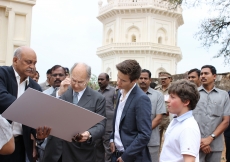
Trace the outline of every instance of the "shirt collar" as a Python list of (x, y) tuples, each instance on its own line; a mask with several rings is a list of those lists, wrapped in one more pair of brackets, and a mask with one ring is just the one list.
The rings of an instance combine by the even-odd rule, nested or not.
[(205, 88), (204, 88), (202, 84), (199, 88), (198, 86), (198, 91), (202, 91), (202, 90), (206, 92), (206, 93), (210, 93), (210, 92), (214, 91), (218, 92), (218, 89), (214, 86), (212, 90), (209, 92), (207, 92)]
[(192, 114), (192, 110), (189, 111), (174, 119), (177, 120), (179, 122), (181, 122), (193, 116)]
[[(81, 98), (86, 89), (86, 88), (82, 90), (83, 91), (78, 92), (78, 98)], [(75, 92), (73, 89), (73, 96)]]
[[(21, 78), (19, 74), (18, 74), (14, 68), (13, 66), (13, 68), (17, 82), (18, 82), (19, 85), (20, 83), (20, 78)], [(26, 81), (28, 87), (29, 83), (29, 76), (23, 81)]]
[(166, 91), (169, 89), (169, 88), (171, 84), (171, 82), (165, 90), (163, 90), (162, 86), (161, 84), (159, 88), (163, 91)]
[(147, 94), (152, 94), (152, 90), (154, 90), (150, 87), (149, 87), (146, 93)]
[[(125, 98), (129, 98), (128, 97), (133, 89), (136, 85), (136, 82), (133, 87), (129, 90), (125, 97)], [(123, 93), (124, 90), (122, 88), (120, 91), (121, 95), (120, 99), (122, 99)]]
[[(111, 89), (110, 88), (109, 84), (105, 89), (104, 91), (107, 90)], [(102, 92), (101, 89), (98, 89), (99, 92)]]

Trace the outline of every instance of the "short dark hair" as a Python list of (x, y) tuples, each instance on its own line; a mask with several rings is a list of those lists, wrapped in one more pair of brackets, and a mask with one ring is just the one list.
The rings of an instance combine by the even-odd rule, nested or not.
[(188, 80), (183, 79), (172, 83), (170, 87), (169, 88), (168, 93), (171, 94), (175, 94), (180, 98), (182, 102), (190, 101), (188, 107), (190, 110), (194, 110), (198, 101), (199, 101), (200, 95), (197, 89), (197, 86), (193, 83), (188, 81)]
[(46, 73), (47, 74), (51, 74), (52, 73), (51, 69), (48, 69)]
[(196, 72), (199, 78), (200, 76), (200, 70), (196, 68), (192, 69), (188, 72), (188, 76), (190, 73)]
[(38, 77), (39, 79), (40, 75), (38, 71), (35, 72), (38, 74)]
[(106, 73), (104, 73), (106, 77), (106, 80), (109, 81), (109, 75)]
[(216, 68), (214, 66), (210, 65), (205, 65), (201, 67), (201, 70), (205, 68), (209, 68), (211, 72), (213, 75), (217, 73)]
[(69, 75), (69, 68), (65, 67), (64, 67), (66, 75), (68, 73)]
[(60, 65), (54, 65), (51, 69), (51, 75), (53, 71), (59, 68), (62, 68), (64, 72), (65, 76), (66, 74), (65, 68)]
[(144, 72), (148, 73), (149, 77), (150, 80), (151, 78), (151, 72), (150, 71), (146, 69), (142, 69), (141, 73), (145, 73)]
[(150, 86), (152, 89), (156, 89), (154, 88), (158, 85), (156, 83), (152, 82), (151, 81)]
[(117, 70), (118, 70), (122, 73), (129, 76), (129, 78), (131, 82), (137, 79), (139, 79), (141, 72), (141, 68), (139, 64), (136, 60), (126, 60), (116, 65)]

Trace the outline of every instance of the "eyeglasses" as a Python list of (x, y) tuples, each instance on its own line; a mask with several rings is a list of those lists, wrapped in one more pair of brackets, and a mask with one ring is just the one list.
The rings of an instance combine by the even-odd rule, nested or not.
[(64, 74), (58, 73), (60, 74), (53, 74), (50, 76), (55, 77), (59, 76), (62, 77), (66, 75)]
[(71, 82), (74, 84), (78, 84), (80, 86), (85, 86), (86, 85), (86, 81), (78, 81), (72, 78), (71, 77)]

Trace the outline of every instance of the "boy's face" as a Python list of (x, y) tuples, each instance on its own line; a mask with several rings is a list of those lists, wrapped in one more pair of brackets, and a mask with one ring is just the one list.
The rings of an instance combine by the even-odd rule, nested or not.
[(187, 104), (182, 102), (180, 98), (175, 94), (170, 94), (168, 99), (167, 102), (167, 107), (169, 112), (173, 114), (177, 114), (179, 116), (181, 114), (183, 114), (183, 108), (189, 104)]

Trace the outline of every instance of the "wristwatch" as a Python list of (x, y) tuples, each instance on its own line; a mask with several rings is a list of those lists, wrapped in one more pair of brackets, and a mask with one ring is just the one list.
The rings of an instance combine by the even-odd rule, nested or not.
[(211, 134), (211, 136), (213, 139), (214, 141), (216, 136), (214, 135), (216, 134)]

